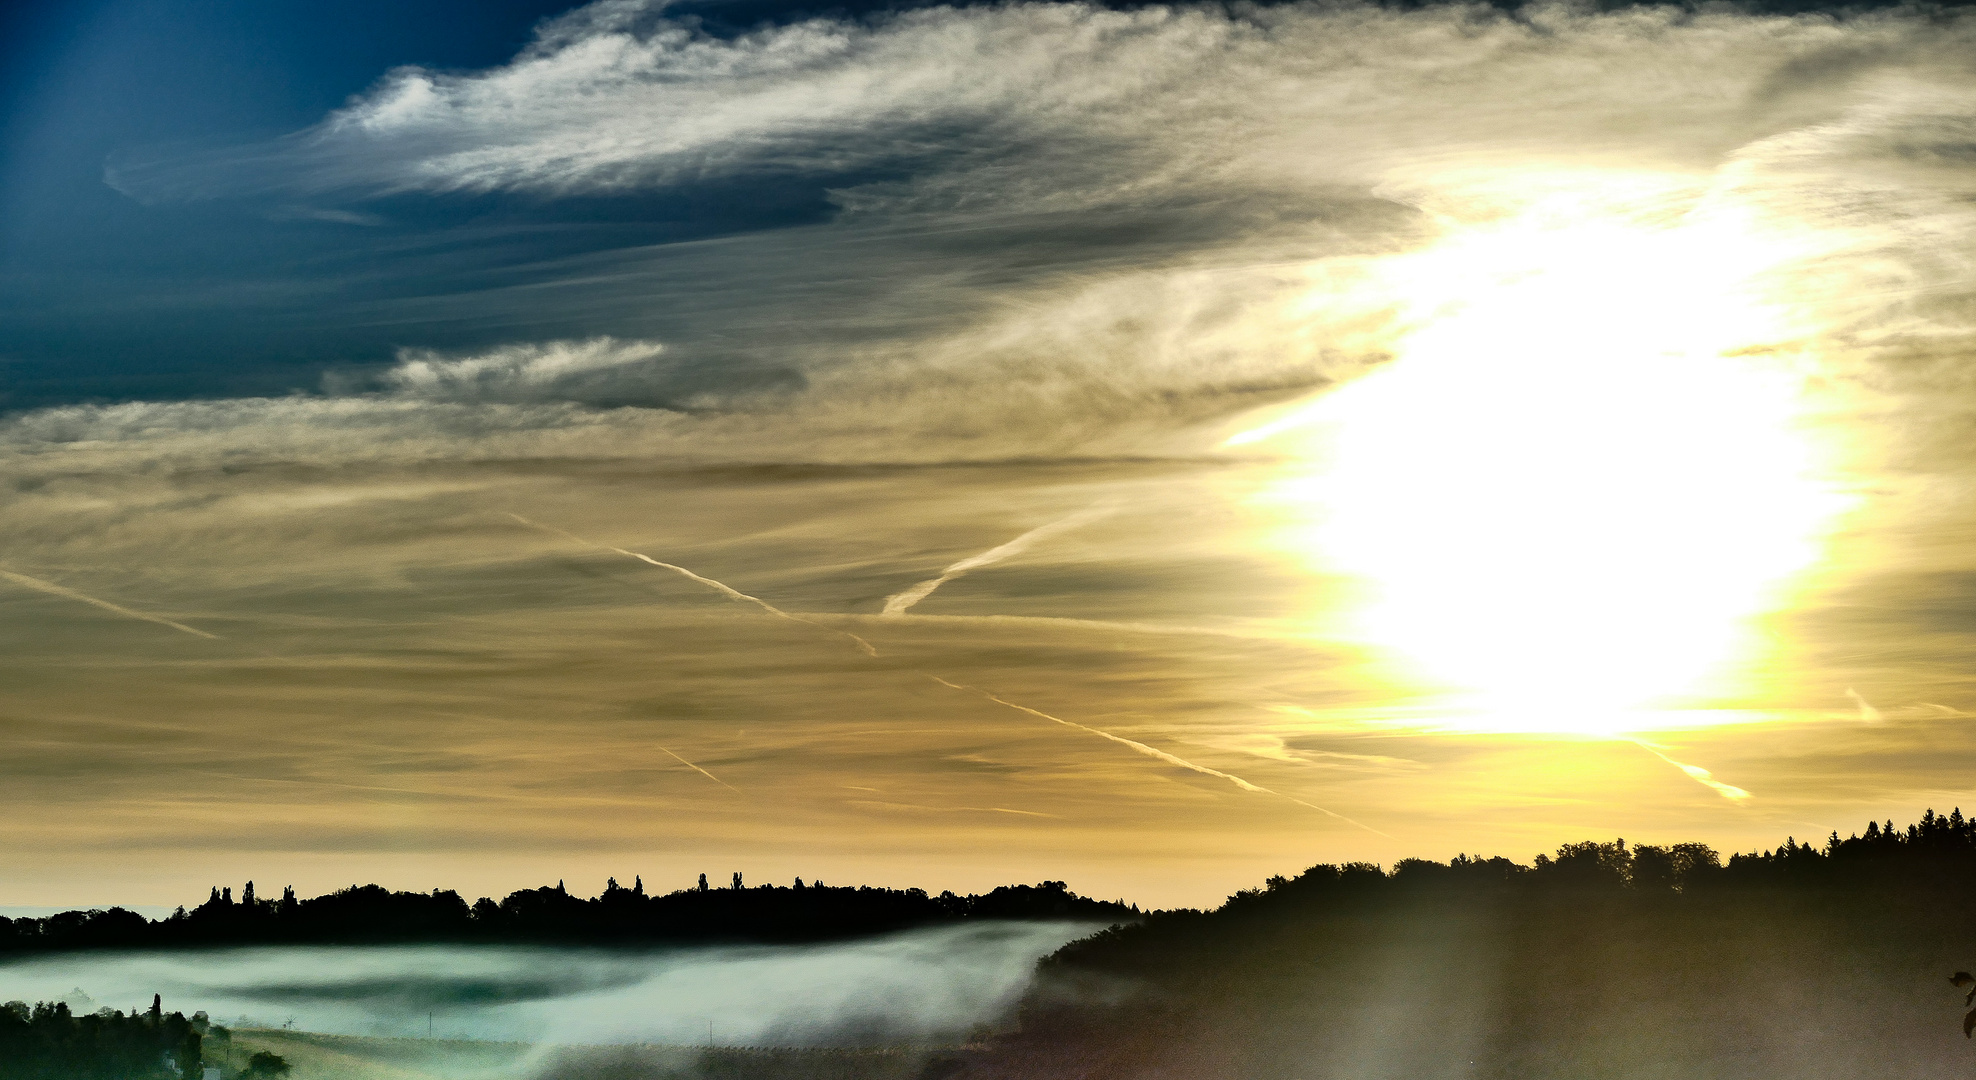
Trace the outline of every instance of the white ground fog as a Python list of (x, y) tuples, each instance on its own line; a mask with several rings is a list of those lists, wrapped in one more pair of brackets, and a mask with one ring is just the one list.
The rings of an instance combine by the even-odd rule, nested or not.
[(345, 1034), (423, 1036), (429, 1028), (439, 1037), (571, 1043), (705, 1043), (710, 1036), (719, 1045), (832, 1045), (957, 1039), (976, 1025), (1002, 1022), (1031, 977), (1036, 959), (1098, 927), (1064, 922), (1014, 922), (945, 927), (852, 942), (786, 947), (738, 946), (633, 950), (544, 947), (282, 947), (163, 953), (67, 954), (0, 964), (0, 999), (71, 1000), (91, 1009), (147, 1007), (154, 992), (174, 1011), (206, 1010), (217, 1021)]

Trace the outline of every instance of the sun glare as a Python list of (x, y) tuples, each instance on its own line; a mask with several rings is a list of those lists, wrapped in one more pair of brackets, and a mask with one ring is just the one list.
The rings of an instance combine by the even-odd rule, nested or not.
[(1771, 347), (1795, 338), (1789, 306), (1765, 293), (1797, 251), (1788, 235), (1760, 228), (1730, 208), (1691, 198), (1680, 212), (1628, 212), (1627, 198), (1601, 204), (1580, 187), (1484, 225), (1452, 225), (1438, 246), (1390, 261), (1383, 278), (1407, 320), (1390, 363), (1285, 419), (1233, 438), (1233, 444), (1271, 440), (1300, 462), (1273, 493), (1294, 519), (1294, 543), (1325, 570), (1360, 583), (1341, 630), (1389, 656), (1403, 679), (1492, 729), (1606, 732), (1652, 726), (1647, 715), (1717, 689), (1762, 646), (1752, 621), (1781, 602), (1793, 578), (1818, 559), (1823, 538), (1846, 501), (1821, 479), (1828, 462), (1804, 421), (1802, 359)]

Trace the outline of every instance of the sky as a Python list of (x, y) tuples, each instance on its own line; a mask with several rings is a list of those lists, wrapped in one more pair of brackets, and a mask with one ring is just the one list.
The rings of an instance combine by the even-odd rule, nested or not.
[(1588, 837), (1752, 850), (1964, 804), (1976, 758), (1976, 485), (1976, 23), (1953, 7), (977, 4), (799, 8), (775, 3), (101, 2), (38, 4), (0, 28), (0, 803), (0, 904), (176, 904), (249, 879), (311, 893), (359, 882), (490, 895), (558, 880), (591, 893), (610, 875), (669, 890), (705, 874), (972, 890), (1047, 879), (1149, 905), (1201, 904), (1318, 862), (1535, 853)]

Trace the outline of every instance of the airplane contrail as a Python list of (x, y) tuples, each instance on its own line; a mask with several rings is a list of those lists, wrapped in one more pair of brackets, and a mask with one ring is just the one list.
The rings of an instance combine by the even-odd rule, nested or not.
[(721, 582), (701, 575), (683, 567), (658, 560), (646, 555), (611, 545), (594, 542), (561, 529), (537, 523), (518, 514), (508, 513), (509, 517), (524, 525), (557, 535), (581, 545), (615, 553), (675, 572), (691, 580), (717, 590), (731, 600), (754, 604), (770, 615), (815, 628), (850, 639), (868, 656), (877, 657), (878, 651), (863, 637), (785, 611), (762, 599), (736, 590)]
[(1059, 815), (1000, 807), (954, 806), (930, 806), (891, 802), (880, 800), (849, 800), (853, 805), (866, 805), (889, 809), (914, 810), (936, 813), (989, 812), (1047, 818), (1055, 818)]
[(160, 616), (133, 610), (80, 592), (57, 584), (14, 572), (0, 569), (0, 577), (31, 589), (89, 604), (120, 615), (168, 627), (185, 633), (212, 640), (218, 640), (220, 636)]
[(995, 703), (1121, 744), (1137, 752), (1178, 767), (1229, 781), (1242, 790), (1275, 796), (1324, 814), (1369, 832), (1392, 839), (1390, 835), (1323, 807), (1253, 783), (1238, 776), (1195, 763), (1158, 748), (1093, 727), (1065, 719), (1009, 701), (979, 688), (960, 684), (929, 674), (928, 678), (956, 691), (973, 693)]
[(1881, 722), (1885, 719), (1882, 713), (1852, 687), (1848, 687), (1844, 693), (1858, 706), (1859, 718), (1863, 723), (1876, 724)]
[[(956, 691), (976, 694), (998, 704), (1118, 743), (1143, 754), (1179, 767), (1226, 780), (1246, 791), (1274, 796), (1319, 812), (1369, 832), (1392, 839), (1391, 835), (1318, 805), (1255, 784), (1240, 777), (1191, 762), (1151, 746), (1086, 725), (1063, 719), (1001, 698), (979, 688), (962, 685), (922, 671), (922, 675)], [(878, 657), (878, 651), (862, 637), (784, 611), (767, 602), (681, 567), (632, 551), (591, 541), (561, 529), (541, 524), (509, 511), (507, 516), (524, 525), (562, 537), (580, 545), (613, 552), (679, 573), (690, 579), (720, 591), (731, 599), (753, 603), (769, 614), (847, 638), (855, 642), (867, 656)], [(731, 787), (663, 747), (658, 748), (719, 783)]]
[(1636, 739), (1631, 741), (1668, 764), (1678, 769), (1690, 778), (1714, 791), (1727, 800), (1737, 803), (1753, 798), (1752, 792), (1714, 779), (1709, 770), (1677, 761), (1649, 744)]
[(739, 794), (739, 790), (723, 781), (707, 770), (682, 757), (664, 746), (653, 743), (652, 745), (674, 758), (682, 764), (706, 777), (714, 782)]
[(1032, 529), (996, 547), (953, 563), (943, 569), (940, 575), (919, 582), (904, 591), (887, 597), (881, 614), (885, 616), (902, 615), (942, 585), (971, 571), (1000, 562), (1020, 554), (1035, 543), (1052, 535), (1073, 529), (1112, 512), (1111, 507), (1094, 507)]

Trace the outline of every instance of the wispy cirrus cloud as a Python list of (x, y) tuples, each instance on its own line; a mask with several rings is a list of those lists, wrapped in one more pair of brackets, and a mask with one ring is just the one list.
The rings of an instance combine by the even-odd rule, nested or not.
[[(1945, 521), (1963, 510), (1976, 227), (1971, 19), (1939, 12), (1780, 16), (1733, 9), (1278, 4), (1260, 8), (1000, 4), (812, 19), (719, 37), (653, 3), (611, 2), (560, 19), (510, 63), (468, 73), (403, 69), (302, 133), (205, 155), (121, 155), (109, 179), (140, 202), (214, 201), (377, 225), (353, 242), (409, 283), (342, 313), (390, 329), (390, 345), (308, 394), (69, 405), (0, 417), (0, 529), (20, 566), (98, 566), (103, 595), (189, 598), (284, 649), (188, 669), (154, 625), (108, 620), (141, 647), (113, 657), (73, 644), (107, 621), (80, 604), (9, 629), (37, 684), (16, 697), (41, 727), (8, 761), (19, 833), (41, 846), (73, 829), (163, 853), (151, 880), (177, 882), (187, 835), (294, 853), (298, 876), (367, 872), (382, 850), (417, 854), (402, 881), (423, 889), (437, 854), (518, 849), (622, 877), (630, 851), (687, 875), (764, 836), (795, 837), (761, 872), (839, 877), (894, 859), (900, 882), (961, 850), (976, 881), (1039, 856), (1089, 869), (1143, 844), (1147, 895), (1212, 899), (1324, 844), (1326, 859), (1434, 854), (1446, 840), (1525, 856), (1588, 829), (1586, 807), (1627, 804), (1626, 836), (1774, 844), (1771, 831), (1950, 789), (1970, 753), (1909, 701), (1969, 703), (1956, 529), (1922, 561), (1808, 615), (1825, 636), (1779, 708), (1846, 711), (1850, 684), (1886, 708), (1886, 724), (1817, 727), (1799, 758), (1728, 727), (1660, 758), (1629, 746), (1408, 731), (1361, 654), (1321, 635), (1349, 585), (1275, 547), (1244, 497), (1273, 463), (1214, 449), (1256, 409), (1314, 395), (1406, 358), (1421, 326), (1485, 303), (1518, 228), (1550, 240), (1585, 222), (1637, 237), (1700, 219), (1778, 244), (1758, 286), (1793, 317), (1737, 334), (1735, 348), (1845, 392), (1873, 438), (1900, 444), (1859, 471)], [(399, 237), (407, 209), (723, 196), (741, 204), (770, 189), (807, 198), (799, 221), (741, 216), (717, 235), (601, 240), (547, 253), (496, 229)], [(735, 582), (767, 608), (834, 624), (1004, 555), (1023, 528), (1107, 499), (1120, 516), (1053, 539), (1067, 554), (1047, 567), (1014, 560), (930, 617), (860, 622), (887, 662), (874, 665), (812, 628), (751, 616), (708, 582)], [(936, 833), (842, 803), (843, 789), (881, 793), (885, 807), (959, 808)], [(518, 544), (509, 506), (602, 540), (597, 559), (561, 537)], [(1394, 411), (1392, 446), (1458, 457), (1419, 412)], [(1604, 401), (1537, 386), (1538, 407), (1598, 430)], [(1552, 313), (1536, 304), (1467, 368), (1499, 363)], [(1261, 787), (1378, 823), (1394, 842), (1254, 791)], [(1160, 745), (1241, 755), (1233, 773), (1161, 757)], [(898, 676), (893, 661), (997, 690), (992, 699)], [(1590, 257), (1582, 296), (1641, 283)], [(503, 273), (425, 276), (499, 250)], [(1291, 705), (1305, 718), (1258, 741), (1258, 717)], [(1713, 267), (1719, 249), (1677, 247), (1676, 270)], [(156, 726), (100, 733), (101, 717), (130, 715)], [(1048, 725), (1014, 702), (1052, 702)]]
[[(537, 404), (776, 413), (796, 443), (837, 459), (1171, 450), (1173, 433), (1342, 382), (1391, 356), (1423, 317), (1396, 257), (1518, 214), (1578, 213), (1655, 224), (1707, 208), (1808, 235), (1790, 285), (1822, 314), (1811, 329), (1833, 365), (1908, 388), (1934, 380), (1972, 327), (1960, 307), (1972, 216), (1967, 204), (1971, 21), (1898, 10), (1840, 18), (1638, 7), (1610, 11), (1287, 4), (1243, 11), (1184, 5), (1122, 11), (1075, 3), (922, 8), (859, 19), (816, 18), (720, 37), (654, 3), (610, 2), (554, 20), (510, 63), (473, 73), (402, 68), (315, 126), (282, 140), (207, 154), (120, 161), (110, 182), (140, 199), (445, 197), (506, 192), (546, 199), (678, 192), (775, 175), (830, 190), (834, 219), (713, 242), (598, 250), (544, 270), (556, 284), (416, 300), (447, 320), (565, 309), (611, 325), (660, 318), (666, 328), (605, 344), (534, 339), (469, 352), (407, 353), (373, 385), (433, 405), (425, 424), (446, 431), (469, 411), (490, 429), (621, 425), (546, 415)], [(699, 453), (759, 453), (759, 434), (724, 437), (725, 420), (690, 426)], [(1799, 348), (1800, 336), (1748, 347)]]
[(403, 68), (317, 126), (276, 144), (111, 171), (119, 188), (154, 197), (193, 197), (261, 187), (336, 191), (535, 190), (554, 193), (636, 190), (747, 171), (842, 172), (882, 163), (910, 168), (914, 182), (862, 188), (847, 199), (854, 206), (897, 206), (905, 192), (964, 194), (971, 208), (1141, 202), (1182, 193), (1280, 192), (1386, 181), (1395, 166), (1491, 159), (1492, 153), (1627, 152), (1638, 164), (1693, 165), (1765, 135), (1827, 119), (1888, 72), (1955, 76), (1966, 27), (1926, 23), (1902, 12), (1847, 21), (1637, 7), (1600, 14), (1559, 6), (1508, 13), (1456, 4), (1401, 12), (1368, 6), (1293, 4), (1233, 13), (1219, 7), (1179, 5), (1120, 11), (1080, 3), (931, 7), (856, 21), (821, 17), (722, 38), (666, 14), (663, 3), (596, 3), (550, 23), (509, 65), (470, 74)]

